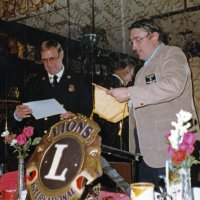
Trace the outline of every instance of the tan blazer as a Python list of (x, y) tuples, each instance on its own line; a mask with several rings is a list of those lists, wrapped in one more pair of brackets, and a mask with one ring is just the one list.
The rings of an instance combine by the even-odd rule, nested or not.
[(169, 159), (167, 152), (167, 146), (164, 135), (166, 131), (174, 128), (171, 125), (171, 121), (177, 121), (176, 113), (177, 113), (182, 109), (191, 112), (196, 119), (196, 115), (192, 95), (191, 73), (185, 56), (181, 49), (177, 47), (172, 47), (162, 44), (160, 48), (147, 65), (142, 67), (137, 74), (134, 86), (128, 88), (131, 96), (131, 101), (133, 108), (133, 112), (129, 115), (133, 114), (133, 121), (135, 119), (141, 153), (146, 164), (152, 167), (158, 168), (159, 167), (164, 167), (166, 159)]

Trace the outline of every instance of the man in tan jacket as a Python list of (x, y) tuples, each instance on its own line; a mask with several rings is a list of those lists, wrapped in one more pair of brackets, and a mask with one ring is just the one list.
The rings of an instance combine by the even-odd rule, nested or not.
[[(111, 95), (120, 102), (129, 101), (130, 109), (130, 119), (135, 120), (130, 122), (130, 124), (136, 123), (137, 132), (136, 137), (132, 137), (136, 140), (136, 151), (142, 152), (143, 160), (139, 168), (139, 181), (153, 182), (157, 186), (159, 181), (159, 176), (165, 174), (165, 163), (167, 159), (169, 159), (167, 152), (167, 145), (165, 139), (164, 134), (171, 129), (171, 121), (176, 121), (176, 114), (182, 109), (192, 113), (193, 117), (196, 118), (196, 114), (193, 101), (192, 92), (191, 73), (185, 56), (180, 48), (165, 45), (162, 41), (162, 33), (160, 27), (155, 24), (152, 20), (143, 19), (135, 22), (130, 27), (130, 43), (133, 51), (138, 55), (140, 59), (145, 61), (144, 66), (139, 71), (136, 76), (134, 86), (126, 88), (120, 88), (108, 90), (107, 94)], [(130, 135), (134, 133), (130, 125)], [(135, 150), (132, 144), (129, 150)], [(133, 144), (133, 140), (129, 141)]]

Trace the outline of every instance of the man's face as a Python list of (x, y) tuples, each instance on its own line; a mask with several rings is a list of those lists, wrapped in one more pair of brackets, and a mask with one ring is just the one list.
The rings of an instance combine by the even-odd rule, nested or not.
[(144, 60), (144, 61), (148, 59), (148, 58), (153, 52), (156, 47), (157, 47), (158, 43), (158, 35), (156, 32), (152, 33), (150, 33), (145, 30), (141, 28), (133, 28), (130, 32), (130, 42), (132, 49), (139, 57), (139, 59)]
[(47, 72), (48, 72), (53, 75), (57, 74), (62, 68), (63, 64), (62, 62), (63, 56), (63, 52), (61, 52), (59, 53), (56, 48), (52, 47), (53, 48), (43, 50), (41, 53), (41, 61), (43, 64)]
[(134, 69), (132, 67), (128, 66), (126, 66), (126, 68), (124, 70), (124, 74), (123, 79), (125, 86), (130, 82), (132, 81), (134, 73)]

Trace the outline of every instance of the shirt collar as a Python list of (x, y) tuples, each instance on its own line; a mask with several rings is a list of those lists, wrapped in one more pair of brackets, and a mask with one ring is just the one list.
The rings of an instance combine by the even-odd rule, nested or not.
[[(56, 74), (54, 74), (58, 77), (59, 81), (62, 76), (64, 72), (64, 65), (61, 70)], [(49, 73), (48, 72), (48, 76), (50, 80), (52, 79), (54, 75), (53, 75)]]
[(113, 74), (111, 75), (117, 77), (120, 81), (122, 85), (124, 84), (122, 79), (116, 74)]
[(160, 43), (155, 49), (151, 55), (150, 55), (146, 61), (145, 60), (144, 66), (148, 66), (147, 65), (152, 59), (158, 51), (164, 44), (165, 43)]

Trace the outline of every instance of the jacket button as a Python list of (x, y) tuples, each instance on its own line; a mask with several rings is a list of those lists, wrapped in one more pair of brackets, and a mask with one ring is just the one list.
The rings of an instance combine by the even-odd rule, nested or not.
[(47, 117), (43, 119), (46, 121), (49, 119)]

